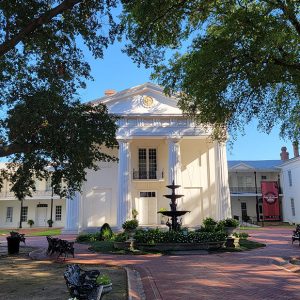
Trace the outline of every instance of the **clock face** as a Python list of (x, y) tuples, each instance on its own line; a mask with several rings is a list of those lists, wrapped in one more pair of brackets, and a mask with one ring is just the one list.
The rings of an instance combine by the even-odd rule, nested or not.
[(142, 101), (143, 105), (146, 107), (151, 107), (153, 104), (153, 98), (149, 96), (143, 96)]

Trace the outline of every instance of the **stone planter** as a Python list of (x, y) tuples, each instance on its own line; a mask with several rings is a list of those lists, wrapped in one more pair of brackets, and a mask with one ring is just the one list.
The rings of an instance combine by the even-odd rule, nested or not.
[(135, 244), (135, 247), (143, 251), (178, 251), (199, 250), (207, 250), (218, 249), (222, 247), (224, 245), (225, 241), (219, 241), (215, 242), (195, 243), (158, 243), (154, 245), (153, 245), (138, 243)]
[(224, 227), (225, 232), (227, 233), (229, 237), (231, 237), (236, 228), (237, 227)]
[(104, 294), (109, 293), (112, 289), (112, 283), (108, 283), (110, 284), (102, 285), (103, 287), (102, 294)]

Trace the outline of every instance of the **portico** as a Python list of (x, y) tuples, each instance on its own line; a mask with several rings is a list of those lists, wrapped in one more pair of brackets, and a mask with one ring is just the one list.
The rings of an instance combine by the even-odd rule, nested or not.
[(161, 87), (149, 83), (92, 101), (90, 105), (95, 105), (99, 102), (106, 104), (110, 112), (119, 116), (117, 138), (119, 146), (115, 154), (119, 159), (118, 163), (99, 163), (100, 171), (94, 171), (88, 170), (86, 183), (84, 183), (79, 203), (78, 229), (83, 230), (102, 226), (107, 221), (111, 226), (121, 228), (122, 223), (132, 218), (131, 210), (136, 208), (140, 225), (160, 225), (160, 216), (156, 213), (160, 209), (169, 207), (168, 200), (162, 196), (167, 192), (166, 185), (174, 181), (182, 187), (179, 193), (184, 195), (177, 207), (192, 211), (184, 216), (182, 221), (185, 226), (195, 226), (200, 225), (203, 219), (209, 216), (219, 220), (230, 216), (230, 204), (227, 174), (227, 164), (225, 146), (209, 140), (210, 131), (183, 116), (181, 110), (176, 106), (177, 102), (176, 98), (165, 96)]

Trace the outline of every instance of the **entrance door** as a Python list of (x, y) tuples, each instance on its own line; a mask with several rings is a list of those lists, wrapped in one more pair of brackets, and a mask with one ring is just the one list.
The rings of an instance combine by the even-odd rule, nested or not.
[(146, 197), (142, 197), (136, 198), (136, 208), (138, 212), (138, 216), (137, 217), (140, 225), (156, 225), (157, 223), (157, 199), (155, 196), (155, 192), (142, 192), (139, 194)]
[(45, 206), (38, 206), (37, 209), (37, 226), (47, 226), (47, 207)]

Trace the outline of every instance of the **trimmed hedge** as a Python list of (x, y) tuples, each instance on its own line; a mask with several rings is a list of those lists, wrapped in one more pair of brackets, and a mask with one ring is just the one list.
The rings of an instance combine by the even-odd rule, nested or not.
[(173, 231), (169, 231), (165, 232), (158, 229), (153, 229), (149, 230), (137, 230), (134, 237), (136, 243), (154, 244), (161, 243), (199, 243), (212, 242), (225, 241), (226, 237), (226, 233), (222, 231), (216, 232), (193, 232)]

